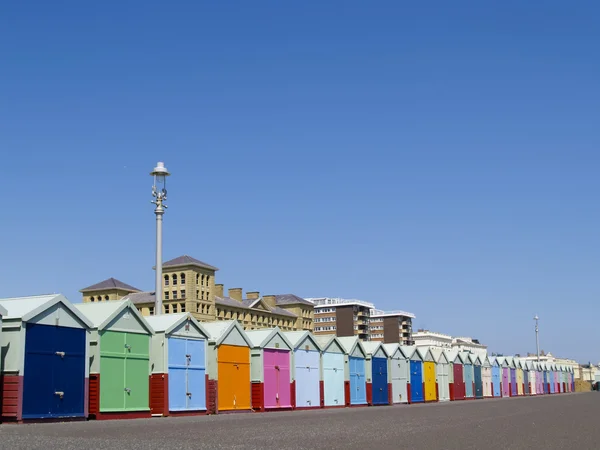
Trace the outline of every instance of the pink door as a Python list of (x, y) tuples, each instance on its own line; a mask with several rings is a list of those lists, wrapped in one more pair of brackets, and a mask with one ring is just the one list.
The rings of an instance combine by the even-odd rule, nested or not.
[(265, 408), (284, 408), (291, 407), (290, 367), (290, 352), (285, 350), (264, 349), (264, 402)]
[(502, 368), (502, 396), (507, 398), (510, 394), (510, 380), (509, 369), (507, 368)]

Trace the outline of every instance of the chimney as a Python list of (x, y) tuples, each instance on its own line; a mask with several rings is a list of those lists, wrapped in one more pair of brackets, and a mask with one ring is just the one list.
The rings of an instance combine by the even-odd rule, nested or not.
[(251, 292), (247, 292), (246, 294), (246, 298), (249, 299), (254, 300), (259, 298), (260, 297), (260, 293), (258, 291), (255, 291)]
[(275, 307), (276, 305), (276, 296), (274, 295), (265, 295), (263, 296), (263, 300), (268, 306), (272, 307)]
[(230, 298), (241, 302), (242, 300), (242, 288), (231, 288), (228, 290), (228, 294)]
[(224, 289), (224, 285), (222, 284), (215, 284), (215, 294), (213, 294), (217, 297), (223, 297)]

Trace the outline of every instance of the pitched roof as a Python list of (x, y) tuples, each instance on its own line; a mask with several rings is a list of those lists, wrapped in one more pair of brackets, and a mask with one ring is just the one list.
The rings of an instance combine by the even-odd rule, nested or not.
[(121, 281), (111, 277), (111, 278), (105, 280), (80, 290), (81, 293), (102, 290), (119, 289), (132, 292), (139, 292), (140, 290), (132, 286), (122, 282)]
[(302, 298), (292, 294), (283, 294), (279, 295), (276, 295), (276, 305), (286, 305), (301, 304), (310, 306), (314, 308), (314, 304)]
[(289, 341), (285, 335), (281, 331), (278, 327), (273, 327), (275, 328), (246, 331), (245, 332), (247, 337), (252, 343), (253, 347), (262, 347), (270, 341), (272, 337), (278, 334), (281, 338), (286, 344), (289, 348), (293, 348), (292, 344)]
[(224, 320), (226, 321), (205, 322), (202, 324), (210, 340), (214, 341), (219, 346), (221, 343), (232, 329), (237, 329), (242, 337), (249, 347), (252, 347), (252, 342), (248, 338), (247, 334), (237, 320)]
[(7, 311), (4, 307), (0, 306), (0, 317), (5, 316), (7, 315)]
[(145, 317), (146, 320), (156, 332), (164, 333), (168, 333), (177, 327), (182, 323), (189, 320), (205, 337), (208, 337), (208, 332), (204, 330), (203, 326), (188, 312), (182, 313), (164, 314)]
[(191, 266), (195, 266), (215, 271), (220, 270), (213, 266), (201, 261), (187, 255), (183, 255), (175, 258), (163, 263), (163, 267)]
[(100, 330), (104, 329), (113, 319), (119, 315), (122, 310), (127, 309), (134, 315), (136, 316), (144, 328), (146, 328), (149, 333), (153, 333), (153, 329), (141, 315), (135, 306), (134, 306), (130, 300), (122, 299), (123, 300), (94, 303), (76, 304), (75, 308), (87, 318), (92, 324), (91, 328), (97, 328)]
[(130, 300), (133, 304), (155, 303), (155, 292), (138, 292), (136, 293), (132, 293), (124, 298)]
[(215, 303), (218, 304), (244, 309), (249, 309), (248, 307), (241, 302), (233, 299), (229, 297), (219, 297), (215, 296)]
[[(215, 297), (215, 303), (221, 305), (244, 309), (254, 309), (254, 305), (262, 299), (246, 299), (241, 301), (235, 300), (229, 297)], [(297, 318), (298, 316), (291, 312), (277, 306), (273, 307), (267, 305), (268, 311), (273, 314)]]
[(363, 342), (363, 347), (368, 355), (372, 355), (376, 353), (379, 349), (379, 348), (383, 348), (384, 353), (388, 356), (389, 356), (387, 352), (383, 346), (381, 342), (375, 341), (365, 341), (367, 342)]
[(0, 306), (6, 310), (6, 315), (3, 315), (3, 319), (19, 319), (24, 322), (29, 321), (58, 303), (60, 303), (82, 322), (87, 327), (91, 327), (92, 323), (61, 294), (48, 294), (35, 296), (0, 299)]

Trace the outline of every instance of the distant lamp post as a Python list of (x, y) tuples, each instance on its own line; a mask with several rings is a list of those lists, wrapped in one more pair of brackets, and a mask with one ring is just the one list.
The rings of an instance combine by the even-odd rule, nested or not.
[(535, 320), (535, 324), (536, 342), (537, 360), (539, 363), (540, 359), (539, 342), (539, 328), (538, 324), (539, 318), (536, 314), (533, 319)]
[(155, 292), (155, 307), (154, 314), (158, 315), (162, 314), (162, 225), (163, 215), (167, 207), (164, 203), (167, 198), (166, 179), (170, 174), (162, 162), (158, 162), (157, 165), (150, 174), (154, 179), (152, 190), (152, 194), (155, 199), (151, 202), (156, 205), (155, 209), (156, 221), (156, 269)]

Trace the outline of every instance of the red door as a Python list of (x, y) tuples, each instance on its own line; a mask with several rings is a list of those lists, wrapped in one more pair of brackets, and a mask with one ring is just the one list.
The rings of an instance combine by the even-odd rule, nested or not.
[(453, 364), (454, 386), (454, 396), (455, 400), (461, 400), (465, 399), (466, 392), (464, 380), (463, 375), (463, 366), (460, 364)]

